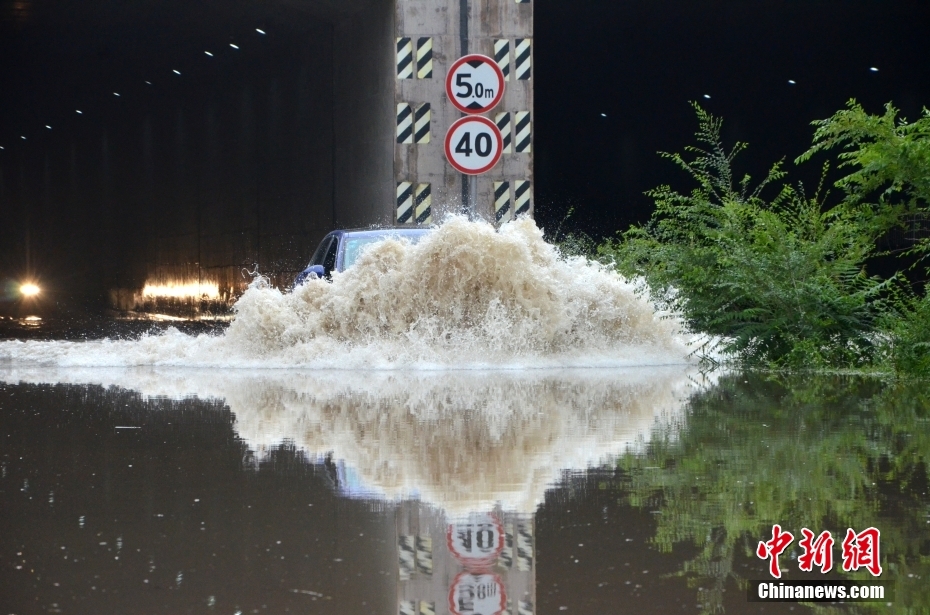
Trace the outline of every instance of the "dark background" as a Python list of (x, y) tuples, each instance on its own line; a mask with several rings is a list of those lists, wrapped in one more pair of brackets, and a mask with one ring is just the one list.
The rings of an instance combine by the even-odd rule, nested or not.
[[(172, 221), (228, 216), (244, 229), (273, 222), (279, 212), (305, 207), (312, 181), (310, 146), (319, 140), (307, 111), (314, 95), (314, 42), (327, 31), (294, 0), (277, 2), (0, 0), (0, 173), (0, 292), (8, 302), (15, 295), (13, 282), (34, 273), (56, 294), (55, 302), (103, 305), (107, 288), (140, 284), (146, 274), (132, 264), (147, 235), (171, 232)], [(535, 215), (542, 227), (582, 230), (599, 239), (649, 217), (650, 202), (643, 192), (664, 182), (688, 189), (688, 180), (656, 151), (677, 151), (692, 141), (696, 123), (690, 100), (725, 118), (725, 138), (751, 144), (737, 169), (759, 178), (773, 162), (786, 157), (791, 173), (813, 185), (821, 166), (812, 162), (797, 170), (790, 161), (811, 143), (811, 120), (827, 117), (854, 97), (875, 114), (890, 100), (911, 120), (930, 102), (930, 3), (911, 0), (592, 0), (587, 3), (535, 0)], [(309, 248), (281, 240), (280, 260), (305, 260)], [(242, 243), (246, 261), (252, 235), (244, 231)]]
[(828, 117), (854, 97), (872, 113), (880, 113), (889, 100), (913, 121), (930, 102), (930, 3), (917, 1), (829, 0), (655, 0), (647, 1), (539, 2), (536, 7), (536, 153), (537, 219), (547, 226), (559, 223), (569, 205), (576, 208), (570, 223), (599, 238), (647, 218), (652, 209), (643, 192), (664, 183), (690, 190), (692, 186), (673, 164), (656, 156), (657, 150), (676, 152), (693, 143), (697, 122), (689, 100), (724, 118), (724, 136), (729, 144), (737, 140), (750, 143), (736, 168), (760, 179), (773, 163), (785, 157), (786, 169), (815, 188), (822, 168), (815, 161), (796, 168), (792, 160), (810, 145), (813, 132), (810, 121)]

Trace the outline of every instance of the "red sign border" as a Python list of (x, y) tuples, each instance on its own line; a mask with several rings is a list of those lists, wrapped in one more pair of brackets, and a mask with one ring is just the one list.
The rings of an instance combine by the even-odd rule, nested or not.
[[(495, 123), (486, 117), (477, 115), (468, 115), (459, 119), (452, 123), (447, 132), (444, 142), (444, 151), (448, 162), (458, 171), (466, 175), (480, 175), (492, 169), (502, 159), (503, 139), (500, 130)], [(451, 153), (451, 136), (460, 124), (476, 121), (485, 124), (490, 127), (497, 140), (498, 147), (496, 156), (491, 163), (484, 167), (474, 170), (467, 169), (456, 163)]]
[[(501, 605), (501, 609), (493, 615), (497, 615), (507, 609), (507, 596), (506, 587), (500, 575), (489, 571), (477, 571), (477, 575), (489, 575), (495, 578), (496, 582), (500, 588)], [(459, 573), (455, 576), (450, 587), (448, 599), (450, 612), (456, 615), (462, 615), (455, 608), (454, 593), (457, 585), (461, 577), (468, 574), (473, 576), (477, 576), (474, 572), (466, 570)]]
[(451, 522), (447, 528), (446, 535), (447, 547), (455, 559), (465, 567), (467, 571), (482, 571), (487, 569), (492, 566), (499, 557), (506, 543), (506, 535), (502, 523), (494, 513), (487, 513), (497, 528), (500, 539), (498, 547), (495, 550), (494, 554), (481, 558), (467, 558), (463, 557), (453, 548), (452, 529), (456, 524)]
[[(457, 109), (466, 114), (473, 115), (484, 113), (494, 109), (502, 100), (506, 87), (503, 72), (497, 64), (491, 57), (481, 54), (469, 54), (460, 58), (454, 62), (447, 72), (445, 83), (445, 91), (448, 99), (453, 105)], [(501, 85), (497, 95), (489, 105), (479, 110), (470, 109), (459, 104), (452, 90), (452, 76), (460, 65), (474, 60), (480, 60), (491, 65), (498, 77), (499, 82)]]

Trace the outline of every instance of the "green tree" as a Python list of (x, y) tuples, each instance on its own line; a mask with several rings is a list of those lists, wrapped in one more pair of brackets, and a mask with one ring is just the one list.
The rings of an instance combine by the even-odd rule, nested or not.
[[(699, 124), (698, 147), (687, 147), (684, 154), (660, 154), (687, 172), (698, 185), (686, 195), (664, 185), (647, 193), (655, 202), (655, 210), (648, 224), (633, 227), (616, 240), (600, 246), (600, 257), (613, 261), (623, 275), (643, 277), (654, 300), (682, 314), (691, 330), (715, 336), (718, 350), (745, 363), (779, 368), (858, 367), (871, 364), (876, 358), (876, 321), (882, 315), (883, 297), (890, 282), (865, 274), (865, 263), (875, 250), (876, 229), (847, 207), (825, 208), (820, 190), (811, 198), (800, 188), (784, 183), (785, 173), (778, 162), (755, 188), (748, 174), (737, 182), (732, 162), (747, 145), (738, 142), (727, 152), (720, 137), (722, 122), (695, 104)], [(763, 191), (775, 193), (772, 199), (763, 198)]]
[[(812, 122), (816, 128), (812, 147), (795, 160), (799, 163), (809, 160), (816, 153), (839, 148), (840, 168), (853, 170), (835, 183), (845, 191), (845, 204), (859, 208), (881, 233), (893, 227), (925, 226), (930, 216), (930, 110), (924, 109), (922, 118), (912, 123), (898, 117), (898, 110), (887, 102), (883, 115), (870, 115), (854, 100), (849, 100), (846, 109), (839, 111), (829, 118)], [(930, 251), (930, 237), (918, 237), (908, 253), (926, 256)]]
[[(844, 206), (857, 215), (861, 225), (871, 227), (873, 234), (880, 235), (896, 227), (910, 233), (910, 243), (889, 252), (912, 258), (912, 267), (925, 263), (930, 253), (930, 110), (924, 109), (921, 118), (911, 124), (898, 116), (898, 110), (888, 103), (882, 115), (870, 115), (854, 100), (850, 100), (845, 109), (824, 120), (815, 121), (816, 130), (812, 147), (796, 161), (807, 161), (816, 153), (839, 148), (840, 168), (852, 170), (835, 184), (845, 192)], [(930, 377), (930, 295), (925, 287), (921, 297), (918, 285), (916, 290), (901, 295), (881, 323), (886, 332), (891, 363), (900, 375)]]

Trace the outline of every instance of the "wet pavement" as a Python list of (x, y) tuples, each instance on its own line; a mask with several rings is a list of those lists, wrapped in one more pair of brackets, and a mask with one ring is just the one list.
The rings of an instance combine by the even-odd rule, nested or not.
[[(859, 378), (824, 377), (783, 380), (734, 374), (706, 377), (691, 368), (484, 372), (334, 372), (137, 369), (22, 369), (0, 365), (0, 503), (0, 601), (4, 613), (353, 613), (527, 615), (531, 613), (786, 613), (837, 607), (843, 611), (923, 612), (930, 607), (930, 505), (926, 464), (930, 450), (926, 388)], [(847, 527), (881, 529), (882, 579), (895, 585), (892, 606), (747, 602), (745, 581), (769, 579), (767, 563), (753, 555), (758, 541), (769, 539), (774, 522), (799, 535), (802, 526), (841, 536)], [(800, 573), (796, 541), (780, 558), (786, 578), (870, 578), (867, 572)]]

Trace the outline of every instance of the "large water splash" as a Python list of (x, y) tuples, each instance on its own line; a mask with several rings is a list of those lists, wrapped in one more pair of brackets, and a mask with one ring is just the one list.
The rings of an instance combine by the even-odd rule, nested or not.
[(254, 283), (235, 304), (236, 317), (223, 336), (188, 336), (174, 330), (132, 341), (112, 340), (89, 342), (0, 342), (0, 361), (23, 365), (92, 366), (154, 366), (280, 368), (480, 368), (489, 367), (620, 366), (686, 363), (689, 355), (688, 338), (679, 333), (680, 321), (656, 312), (648, 301), (635, 293), (635, 285), (606, 268), (581, 258), (561, 258), (556, 248), (546, 242), (532, 220), (520, 219), (497, 230), (488, 224), (453, 216), (416, 245), (393, 239), (372, 245), (347, 272), (334, 274), (332, 282), (311, 280), (291, 293)]

